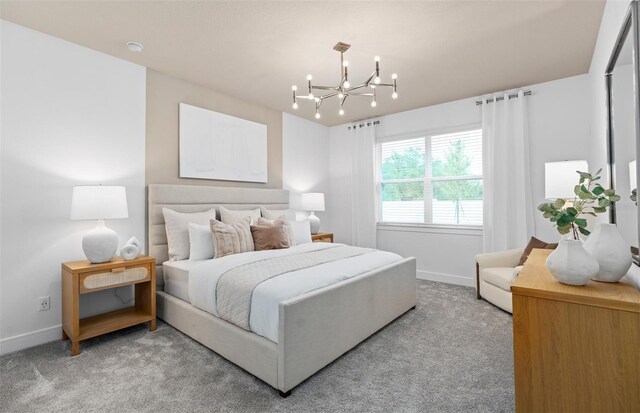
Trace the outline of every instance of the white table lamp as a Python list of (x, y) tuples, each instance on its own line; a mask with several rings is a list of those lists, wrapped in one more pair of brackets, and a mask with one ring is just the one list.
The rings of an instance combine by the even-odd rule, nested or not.
[(571, 199), (575, 198), (574, 187), (578, 184), (579, 176), (576, 171), (588, 172), (588, 163), (584, 160), (549, 162), (545, 163), (545, 199)]
[(110, 261), (115, 255), (118, 245), (118, 236), (116, 232), (106, 227), (104, 220), (113, 219), (128, 218), (128, 211), (125, 186), (99, 186), (77, 186), (73, 188), (71, 212), (71, 220), (97, 220), (97, 226), (83, 236), (82, 245), (85, 255), (91, 263), (101, 263)]
[(308, 218), (310, 220), (311, 234), (318, 234), (320, 227), (320, 219), (315, 215), (315, 211), (325, 211), (324, 193), (303, 193), (300, 200), (302, 210), (310, 211), (310, 214)]

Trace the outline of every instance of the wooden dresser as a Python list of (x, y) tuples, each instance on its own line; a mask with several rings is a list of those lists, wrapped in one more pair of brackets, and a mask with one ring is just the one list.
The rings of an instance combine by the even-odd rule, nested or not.
[(640, 293), (630, 284), (590, 282), (585, 286), (572, 286), (559, 283), (546, 268), (545, 262), (551, 250), (534, 250), (512, 287), (513, 305), (514, 361), (516, 412), (640, 412)]

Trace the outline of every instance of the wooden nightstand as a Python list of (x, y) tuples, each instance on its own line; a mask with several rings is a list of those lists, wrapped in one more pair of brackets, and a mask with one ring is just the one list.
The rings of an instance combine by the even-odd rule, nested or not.
[(333, 243), (333, 239), (334, 239), (333, 233), (319, 233), (317, 234), (312, 234), (311, 238), (313, 242), (324, 242)]
[[(62, 341), (70, 339), (72, 343), (71, 350), (71, 356), (80, 354), (80, 341), (142, 323), (150, 322), (150, 331), (154, 331), (156, 327), (156, 300), (155, 257), (141, 256), (133, 260), (126, 261), (119, 257), (107, 263), (92, 264), (85, 260), (63, 263), (61, 276), (62, 280)], [(79, 318), (79, 295), (128, 285), (135, 285), (135, 302), (134, 306), (119, 310), (82, 319)]]

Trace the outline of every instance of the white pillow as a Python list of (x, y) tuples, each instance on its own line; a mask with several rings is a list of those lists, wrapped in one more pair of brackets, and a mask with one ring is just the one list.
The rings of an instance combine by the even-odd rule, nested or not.
[(220, 206), (220, 211), (221, 221), (226, 224), (232, 225), (237, 223), (246, 217), (250, 217), (251, 219), (250, 225), (253, 225), (261, 215), (260, 209), (258, 208), (251, 210), (230, 210)]
[(210, 220), (216, 217), (215, 207), (205, 212), (189, 213), (183, 213), (172, 210), (168, 208), (163, 208), (163, 212), (167, 237), (169, 261), (183, 260), (189, 258), (189, 239), (188, 224), (193, 223), (203, 225), (208, 225)]
[(311, 235), (310, 222), (307, 218), (307, 220), (297, 221), (289, 221), (290, 228), (293, 234), (292, 245), (296, 245), (308, 243), (312, 243)]
[(296, 216), (295, 212), (291, 209), (277, 210), (270, 210), (264, 207), (261, 207), (262, 217), (271, 220), (277, 220), (280, 216), (285, 216), (288, 221), (296, 221)]
[(214, 249), (213, 236), (209, 225), (205, 225), (189, 223), (188, 226), (190, 249), (189, 260), (193, 261), (198, 260), (212, 259), (214, 256)]

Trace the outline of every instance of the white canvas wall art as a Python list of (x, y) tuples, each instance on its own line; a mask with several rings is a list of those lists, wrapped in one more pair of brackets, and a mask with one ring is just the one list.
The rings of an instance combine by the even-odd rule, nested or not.
[(180, 163), (180, 178), (190, 178), (267, 183), (267, 126), (262, 124), (186, 104), (180, 103), (179, 143)]

